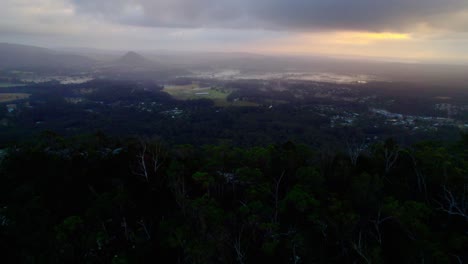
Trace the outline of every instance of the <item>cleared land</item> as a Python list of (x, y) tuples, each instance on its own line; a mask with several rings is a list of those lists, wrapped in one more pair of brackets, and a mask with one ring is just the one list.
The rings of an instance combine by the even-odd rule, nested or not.
[(234, 102), (228, 102), (227, 98), (232, 91), (227, 91), (210, 87), (201, 87), (197, 84), (191, 84), (189, 85), (171, 85), (165, 86), (163, 91), (169, 94), (175, 98), (179, 100), (188, 100), (205, 99), (209, 99), (213, 101), (216, 106), (224, 107), (231, 106), (257, 106), (257, 104), (252, 102), (246, 102), (242, 101)]
[(12, 83), (1, 83), (0, 81), (0, 88), (16, 87), (26, 86), (24, 85), (26, 84)]
[(180, 100), (190, 100), (203, 98), (215, 100), (225, 100), (229, 94), (213, 89), (209, 87), (200, 87), (195, 84), (191, 85), (169, 86), (165, 86), (164, 91), (168, 93), (172, 96)]
[(18, 100), (26, 99), (30, 97), (31, 94), (23, 93), (0, 93), (0, 103), (10, 102)]

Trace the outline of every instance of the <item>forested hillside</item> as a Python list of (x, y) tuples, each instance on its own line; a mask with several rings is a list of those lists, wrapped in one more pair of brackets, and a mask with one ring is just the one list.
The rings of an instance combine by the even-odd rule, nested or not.
[(288, 141), (284, 144), (243, 148), (226, 145), (209, 145), (202, 147), (187, 145), (166, 145), (162, 139), (113, 139), (100, 134), (70, 138), (62, 138), (52, 133), (46, 133), (34, 142), (12, 145), (6, 149), (0, 164), (0, 246), (4, 263), (177, 263), (462, 263), (468, 261), (468, 173), (468, 136), (464, 134), (458, 143), (449, 145), (433, 142), (422, 142), (409, 147), (402, 147), (392, 140), (379, 143), (366, 150), (350, 145), (346, 154), (324, 149), (314, 149)]

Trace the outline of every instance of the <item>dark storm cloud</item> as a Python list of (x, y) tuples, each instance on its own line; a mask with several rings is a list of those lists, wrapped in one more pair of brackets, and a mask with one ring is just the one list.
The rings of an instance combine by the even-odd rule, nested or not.
[(433, 27), (441, 27), (463, 31), (468, 30), (465, 19), (452, 27), (446, 21), (451, 17), (468, 8), (468, 0), (311, 0), (100, 0), (73, 0), (78, 12), (102, 17), (122, 23), (159, 27), (208, 27), (255, 28), (304, 31), (315, 30), (369, 30), (373, 31), (400, 30), (419, 24), (423, 24)]

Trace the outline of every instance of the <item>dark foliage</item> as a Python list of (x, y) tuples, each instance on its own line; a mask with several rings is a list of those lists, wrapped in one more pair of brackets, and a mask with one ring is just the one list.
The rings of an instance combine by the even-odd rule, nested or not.
[(49, 131), (34, 142), (9, 147), (1, 162), (0, 181), (0, 243), (3, 263), (309, 263), (462, 263), (467, 261), (468, 232), (467, 191), (468, 154), (467, 135), (457, 144), (448, 146), (430, 142), (422, 142), (410, 147), (402, 147), (392, 140), (376, 144), (353, 159), (350, 154), (319, 150), (290, 142), (284, 144), (241, 148), (222, 144), (199, 147), (188, 145), (166, 145), (160, 139), (116, 140), (101, 134), (64, 139)]

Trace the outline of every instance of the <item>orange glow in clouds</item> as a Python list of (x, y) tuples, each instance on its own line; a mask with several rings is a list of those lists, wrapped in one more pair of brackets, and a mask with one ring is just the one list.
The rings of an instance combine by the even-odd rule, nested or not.
[(284, 39), (279, 39), (275, 42), (263, 43), (257, 43), (257, 51), (261, 52), (282, 53), (286, 54), (290, 53), (333, 54), (364, 56), (395, 56), (401, 58), (409, 58), (425, 57), (429, 56), (421, 50), (415, 50), (415, 44), (416, 40), (409, 34), (404, 33), (384, 32), (366, 32), (341, 31), (337, 32), (320, 32), (297, 34)]
[(382, 32), (384, 33), (351, 33), (353, 34), (357, 37), (370, 39), (377, 40), (403, 40), (410, 39), (410, 37), (408, 34), (396, 33), (386, 32)]

